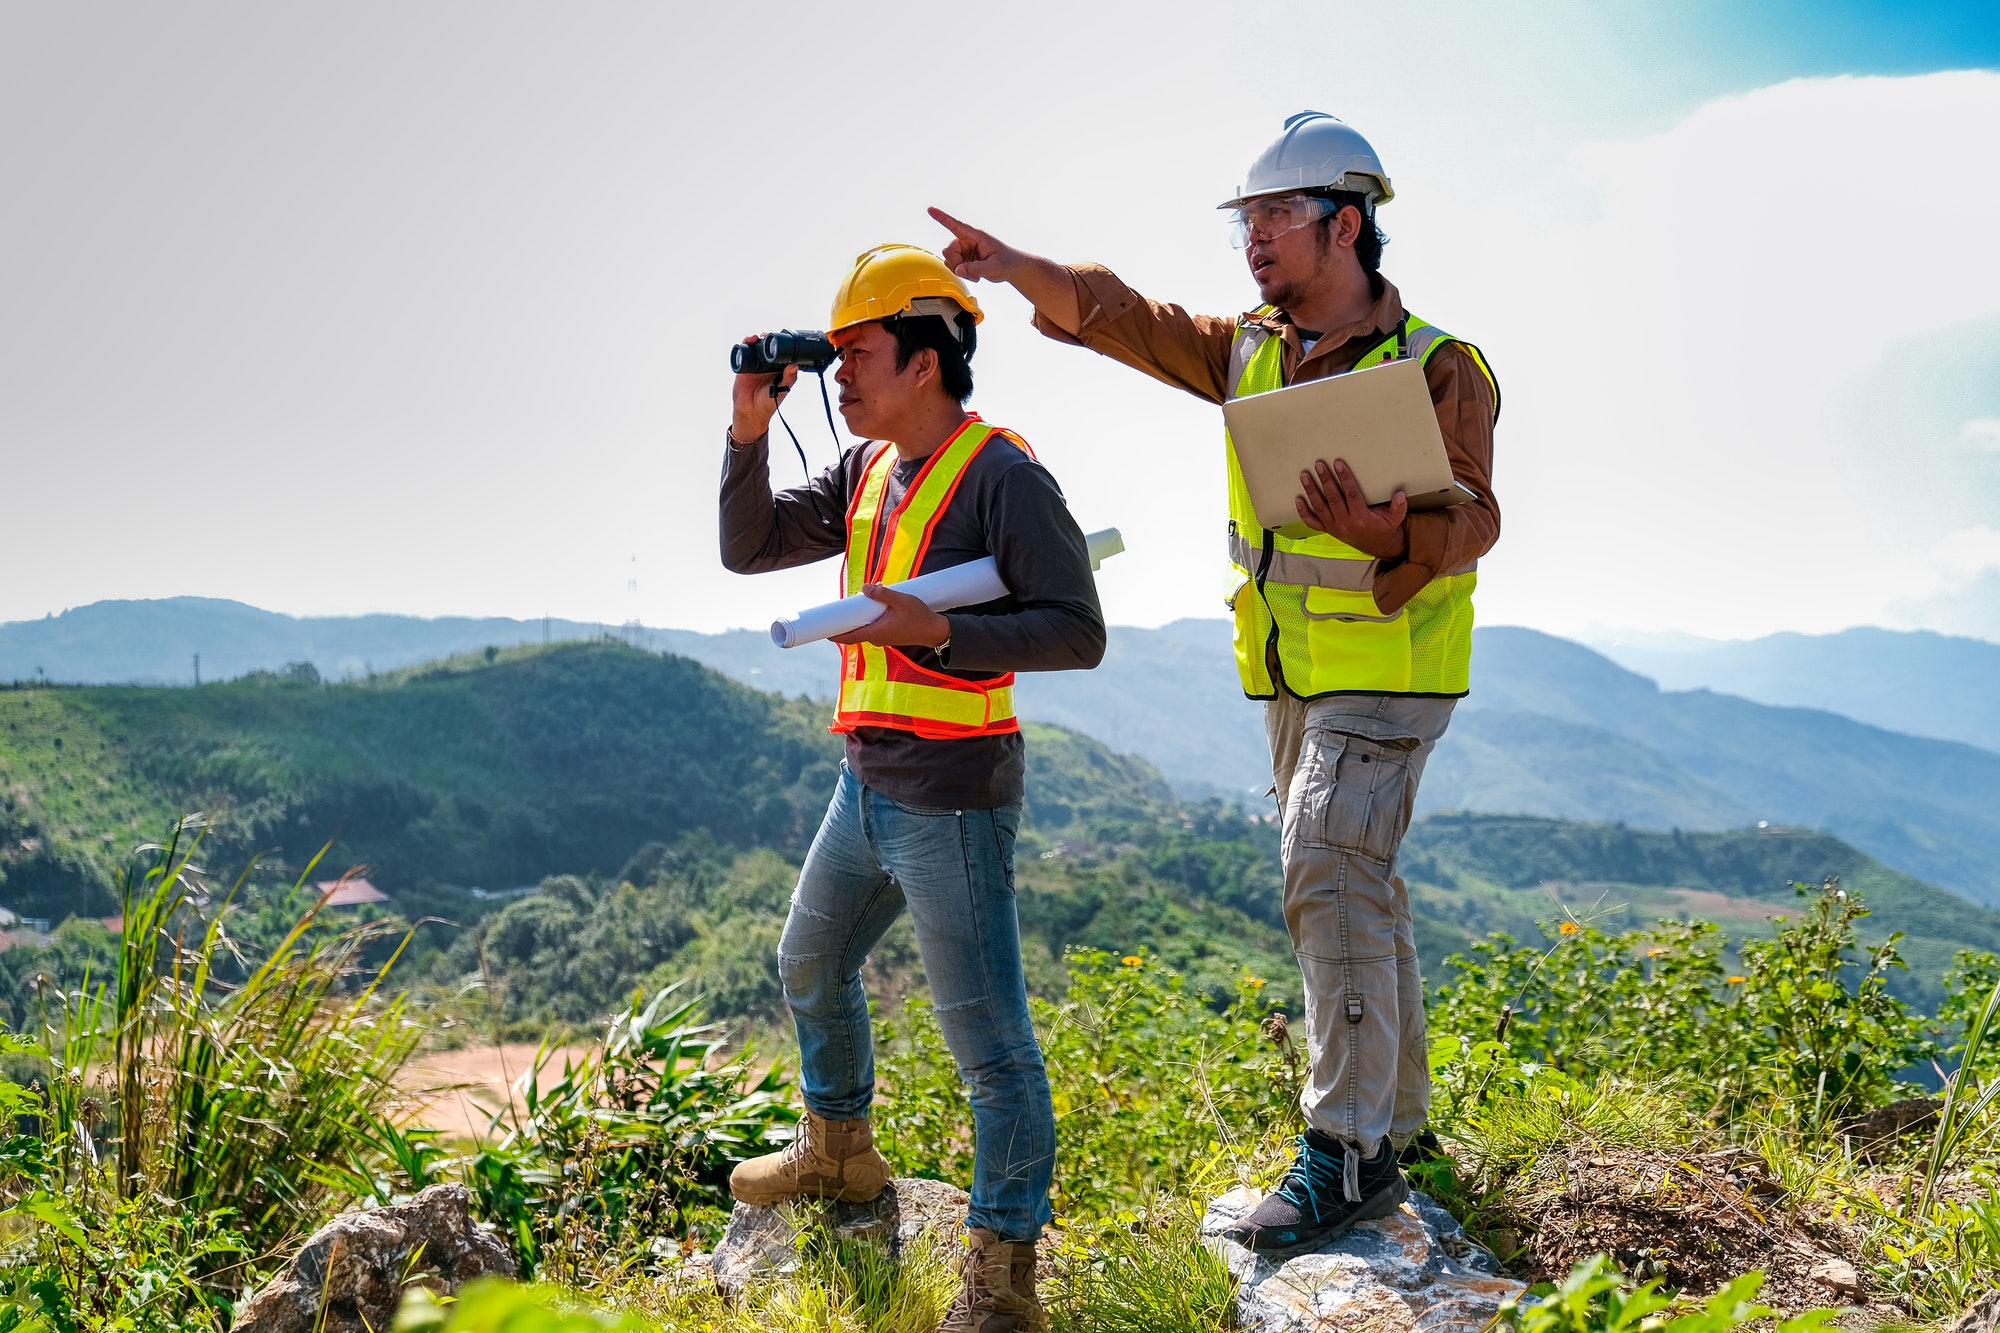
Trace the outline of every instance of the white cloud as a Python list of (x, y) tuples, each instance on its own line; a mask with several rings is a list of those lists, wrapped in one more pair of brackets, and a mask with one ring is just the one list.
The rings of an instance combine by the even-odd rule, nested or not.
[(1963, 447), (1976, 450), (2000, 452), (2000, 419), (1985, 417), (1969, 419), (1962, 423), (1956, 440)]
[(1932, 573), (1941, 586), (1940, 591), (1953, 591), (1987, 572), (2000, 569), (2000, 531), (1983, 524), (1976, 527), (1955, 531), (1938, 540), (1927, 553)]
[(1909, 596), (1894, 599), (1882, 610), (1881, 622), (1896, 628), (1933, 630), (1945, 633), (2000, 640), (2000, 530), (1985, 524), (1948, 533), (1929, 548), (1914, 574)]
[(1938, 543), (1939, 513), (1892, 499), (1914, 468), (1910, 432), (1863, 429), (1847, 391), (1903, 340), (1927, 338), (2000, 310), (2000, 180), (1968, 163), (1963, 145), (2000, 130), (2000, 73), (1968, 72), (1913, 77), (1800, 80), (1712, 101), (1658, 135), (1579, 147), (1571, 166), (1596, 191), (1594, 216), (1547, 220), (1530, 273), (1509, 273), (1520, 312), (1496, 361), (1509, 392), (1496, 487), (1508, 509), (1506, 536), (1483, 585), (1490, 618), (1574, 630), (1596, 621), (1729, 637), (1783, 629), (1822, 630), (1880, 618), (1889, 605), (1985, 540), (1958, 532)]

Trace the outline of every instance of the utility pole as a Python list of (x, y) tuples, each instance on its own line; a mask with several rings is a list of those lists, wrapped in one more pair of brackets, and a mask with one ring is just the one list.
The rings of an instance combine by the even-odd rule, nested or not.
[(198, 688), (201, 684), (200, 671), (200, 656), (199, 652), (194, 652), (193, 657), (194, 685)]

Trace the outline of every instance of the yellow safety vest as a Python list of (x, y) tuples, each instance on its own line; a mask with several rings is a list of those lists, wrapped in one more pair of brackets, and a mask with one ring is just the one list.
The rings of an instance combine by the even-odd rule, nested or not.
[[(1244, 692), (1252, 698), (1274, 698), (1280, 686), (1304, 700), (1340, 693), (1459, 696), (1468, 691), (1475, 567), (1441, 572), (1394, 615), (1382, 615), (1371, 593), (1377, 560), (1327, 534), (1296, 526), (1289, 534), (1259, 525), (1232, 441), (1225, 430), (1229, 501), (1229, 555), (1234, 571), (1228, 601), (1234, 615), (1235, 655)], [(1231, 350), (1231, 398), (1282, 388), (1282, 337), (1253, 318), (1240, 323)], [(1416, 356), (1422, 363), (1448, 342), (1463, 346), (1494, 387), (1496, 418), (1499, 399), (1497, 382), (1478, 349), (1409, 315), (1401, 327), (1360, 358), (1352, 370), (1366, 369), (1399, 357)], [(1275, 657), (1281, 679), (1274, 681), (1268, 662)]]
[[(1017, 732), (1020, 728), (1013, 709), (1011, 672), (988, 680), (968, 680), (926, 669), (895, 647), (871, 644), (842, 645), (842, 678), (833, 733), (845, 733), (862, 726), (901, 729), (929, 739), (955, 739)], [(884, 442), (866, 464), (847, 515), (848, 537), (843, 583), (846, 595), (858, 594), (865, 582), (896, 583), (913, 577), (920, 569), (934, 531), (972, 461), (991, 438), (999, 438), (1033, 455), (1024, 441), (1010, 432), (988, 425), (972, 414), (954, 435), (929, 456), (892, 515), (882, 515), (889, 474), (898, 457), (893, 445)]]

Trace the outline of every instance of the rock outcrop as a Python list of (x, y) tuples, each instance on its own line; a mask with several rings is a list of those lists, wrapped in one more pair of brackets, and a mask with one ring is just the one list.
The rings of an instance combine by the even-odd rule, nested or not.
[(1843, 1121), (1839, 1128), (1858, 1158), (1871, 1163), (1890, 1157), (1902, 1135), (1931, 1131), (1936, 1125), (1944, 1102), (1935, 1098), (1915, 1097), (1900, 1100), (1868, 1111)]
[(339, 1215), (310, 1236), (287, 1267), (240, 1309), (231, 1333), (380, 1333), (391, 1326), (407, 1278), (434, 1273), (448, 1292), (487, 1273), (513, 1277), (517, 1271), (512, 1252), (494, 1233), (471, 1219), (469, 1192), (460, 1184), (430, 1185), (405, 1204)]
[(958, 1232), (970, 1199), (964, 1191), (941, 1181), (898, 1177), (876, 1200), (865, 1204), (799, 1204), (768, 1208), (736, 1203), (727, 1231), (708, 1261), (720, 1291), (732, 1296), (753, 1280), (788, 1276), (800, 1265), (798, 1238), (808, 1218), (837, 1239), (871, 1239), (881, 1241), (896, 1255), (926, 1231)]
[(1240, 1187), (1211, 1202), (1201, 1232), (1217, 1246), (1237, 1281), (1238, 1320), (1245, 1333), (1321, 1333), (1362, 1328), (1392, 1333), (1415, 1329), (1427, 1333), (1483, 1327), (1504, 1300), (1523, 1291), (1523, 1284), (1500, 1276), (1494, 1255), (1473, 1243), (1453, 1218), (1421, 1193), (1414, 1193), (1398, 1212), (1378, 1221), (1363, 1223), (1322, 1249), (1275, 1263), (1224, 1238), (1222, 1233), (1255, 1206), (1261, 1195)]
[(2000, 1328), (2000, 1291), (1994, 1291), (1982, 1297), (1966, 1310), (1959, 1320), (1951, 1326), (1947, 1333), (1993, 1333)]

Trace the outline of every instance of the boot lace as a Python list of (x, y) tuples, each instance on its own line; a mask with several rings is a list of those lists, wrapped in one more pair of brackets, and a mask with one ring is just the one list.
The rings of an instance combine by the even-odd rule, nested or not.
[(1015, 1303), (1008, 1257), (1003, 1248), (995, 1247), (968, 1248), (961, 1267), (962, 1284), (948, 1317), (953, 1316), (965, 1318), (985, 1310), (1012, 1308)]
[(798, 1131), (792, 1141), (784, 1150), (780, 1158), (781, 1164), (795, 1176), (826, 1155), (815, 1134), (816, 1119), (807, 1115), (798, 1122)]
[(1290, 1203), (1303, 1215), (1319, 1220), (1324, 1212), (1324, 1201), (1337, 1198), (1355, 1202), (1359, 1197), (1359, 1150), (1351, 1145), (1340, 1155), (1324, 1152), (1312, 1145), (1303, 1133), (1296, 1137), (1297, 1152), (1293, 1163), (1273, 1193)]

